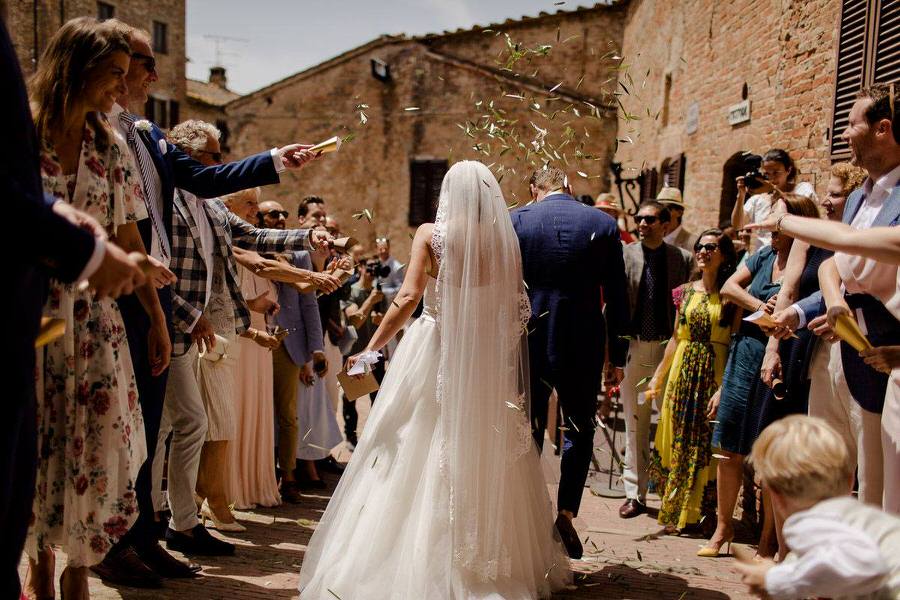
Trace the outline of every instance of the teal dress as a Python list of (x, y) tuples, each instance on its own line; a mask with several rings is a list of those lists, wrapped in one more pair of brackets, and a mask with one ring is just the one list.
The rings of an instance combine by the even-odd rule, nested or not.
[[(757, 396), (757, 387), (765, 384), (759, 379), (767, 338), (759, 326), (742, 320), (741, 326), (732, 339), (725, 371), (717, 416), (717, 421), (712, 439), (712, 447), (743, 455), (748, 454), (757, 436), (756, 425), (750, 423), (751, 404)], [(752, 279), (748, 292), (762, 303), (766, 302), (780, 290), (781, 280), (772, 282), (772, 272), (777, 255), (768, 244), (747, 259), (746, 266), (751, 271)]]

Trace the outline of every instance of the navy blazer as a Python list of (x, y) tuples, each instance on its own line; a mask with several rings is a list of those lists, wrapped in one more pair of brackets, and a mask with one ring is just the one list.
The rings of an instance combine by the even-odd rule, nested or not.
[[(312, 360), (312, 352), (324, 350), (324, 337), (316, 294), (312, 292), (302, 294), (289, 284), (283, 283), (276, 283), (280, 308), (273, 321), (279, 326), (290, 331), (282, 343), (293, 363), (300, 366)], [(294, 251), (291, 256), (292, 264), (297, 268), (309, 270), (313, 268), (310, 254), (305, 251)]]
[(93, 236), (52, 211), (53, 200), (44, 196), (39, 167), (39, 146), (17, 57), (4, 24), (0, 21), (0, 88), (7, 90), (0, 95), (0, 141), (0, 196), (16, 222), (2, 238), (4, 253), (9, 259), (6, 264), (8, 294), (11, 298), (11, 310), (8, 316), (6, 338), (12, 345), (8, 352), (11, 362), (4, 370), (13, 380), (6, 382), (8, 395), (14, 403), (33, 400), (35, 354), (34, 345), (46, 296), (48, 276), (67, 282), (75, 280), (91, 258), (95, 245)]
[(567, 194), (559, 193), (514, 211), (511, 218), (520, 243), (524, 277), (532, 307), (532, 318), (528, 328), (534, 330), (537, 325), (539, 341), (530, 336), (531, 353), (538, 346), (546, 345), (542, 352), (551, 369), (560, 373), (590, 371), (593, 378), (599, 374), (593, 371), (602, 366), (606, 337), (602, 306), (606, 303), (606, 321), (608, 325), (610, 361), (617, 366), (624, 367), (627, 353), (627, 340), (622, 337), (628, 320), (627, 287), (620, 236), (616, 221), (602, 211), (586, 206)]

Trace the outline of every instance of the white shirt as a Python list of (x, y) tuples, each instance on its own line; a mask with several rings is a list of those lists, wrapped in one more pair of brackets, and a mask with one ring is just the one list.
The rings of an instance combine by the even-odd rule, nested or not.
[(843, 508), (848, 506), (845, 501), (858, 502), (849, 498), (825, 500), (807, 510), (796, 513), (786, 519), (783, 526), (784, 540), (791, 550), (787, 560), (770, 569), (766, 575), (766, 590), (771, 597), (778, 600), (797, 599), (813, 597), (862, 597), (883, 589), (892, 570), (886, 559), (897, 560), (893, 557), (884, 557), (879, 542), (863, 529), (847, 523)]
[[(749, 197), (744, 204), (744, 224), (763, 222), (771, 213), (772, 209), (771, 195), (768, 193), (761, 193)], [(753, 248), (753, 253), (759, 251), (763, 246), (771, 244), (771, 232), (755, 232), (752, 240)], [(817, 202), (815, 190), (811, 184), (807, 182), (800, 182), (795, 187), (792, 193), (805, 196)]]
[(675, 241), (679, 234), (682, 229), (682, 225), (680, 223), (679, 226), (674, 229), (664, 237), (664, 242), (670, 244), (674, 244)]
[[(205, 263), (207, 275), (206, 280), (206, 291), (205, 298), (208, 303), (212, 290), (214, 253), (216, 249), (216, 239), (204, 206), (205, 200), (201, 199), (187, 191), (181, 190), (185, 203), (193, 218), (198, 228), (200, 236), (198, 250)], [(190, 333), (196, 324), (199, 317), (185, 330)]]

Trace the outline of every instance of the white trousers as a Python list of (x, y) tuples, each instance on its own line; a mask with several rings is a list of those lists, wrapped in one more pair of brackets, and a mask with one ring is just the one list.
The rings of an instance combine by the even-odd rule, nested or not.
[[(197, 480), (201, 452), (207, 433), (207, 417), (199, 386), (198, 345), (192, 344), (190, 350), (182, 356), (173, 356), (170, 363), (163, 417), (164, 423), (171, 427), (172, 437), (170, 445), (168, 469), (168, 498), (172, 516), (170, 527), (177, 531), (189, 530), (199, 524), (194, 496)], [(165, 430), (161, 426), (161, 440)], [(159, 488), (154, 477), (155, 490)]]
[(644, 504), (648, 483), (648, 473), (650, 453), (650, 424), (654, 402), (645, 400), (646, 380), (643, 384), (637, 385), (641, 380), (652, 376), (664, 355), (665, 345), (658, 341), (642, 341), (635, 339), (630, 341), (628, 356), (624, 372), (624, 378), (620, 386), (620, 395), (625, 415), (626, 440), (623, 481), (627, 498), (637, 500)]
[(811, 383), (809, 401), (809, 415), (822, 418), (839, 433), (847, 445), (851, 460), (857, 464), (859, 485), (859, 499), (865, 503), (882, 506), (884, 462), (882, 448), (881, 415), (865, 410), (853, 399), (846, 382), (841, 359), (840, 344), (829, 344), (820, 342), (813, 356), (810, 366)]
[(884, 510), (895, 515), (900, 515), (900, 368), (892, 370), (888, 386), (882, 418), (882, 444), (884, 467)]

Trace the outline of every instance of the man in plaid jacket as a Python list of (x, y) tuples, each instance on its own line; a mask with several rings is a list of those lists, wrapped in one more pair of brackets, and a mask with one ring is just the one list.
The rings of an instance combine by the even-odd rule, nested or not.
[[(326, 245), (330, 236), (325, 231), (264, 229), (258, 228), (231, 213), (220, 199), (203, 200), (184, 190), (176, 190), (173, 211), (171, 269), (178, 278), (172, 289), (173, 319), (173, 350), (164, 409), (164, 419), (172, 429), (168, 475), (168, 493), (172, 519), (165, 535), (169, 549), (191, 554), (210, 555), (232, 554), (235, 546), (212, 537), (197, 519), (194, 498), (201, 452), (207, 433), (207, 417), (200, 391), (197, 373), (198, 345), (208, 349), (215, 347), (215, 332), (204, 313), (208, 307), (213, 293), (213, 271), (218, 268), (223, 290), (218, 294), (229, 297), (233, 312), (234, 330), (237, 335), (248, 330), (250, 323), (249, 309), (241, 293), (236, 263), (232, 251), (233, 246), (264, 253), (304, 250)], [(220, 154), (217, 128), (200, 121), (188, 121), (175, 127), (170, 133), (171, 141), (201, 162), (213, 164)]]

